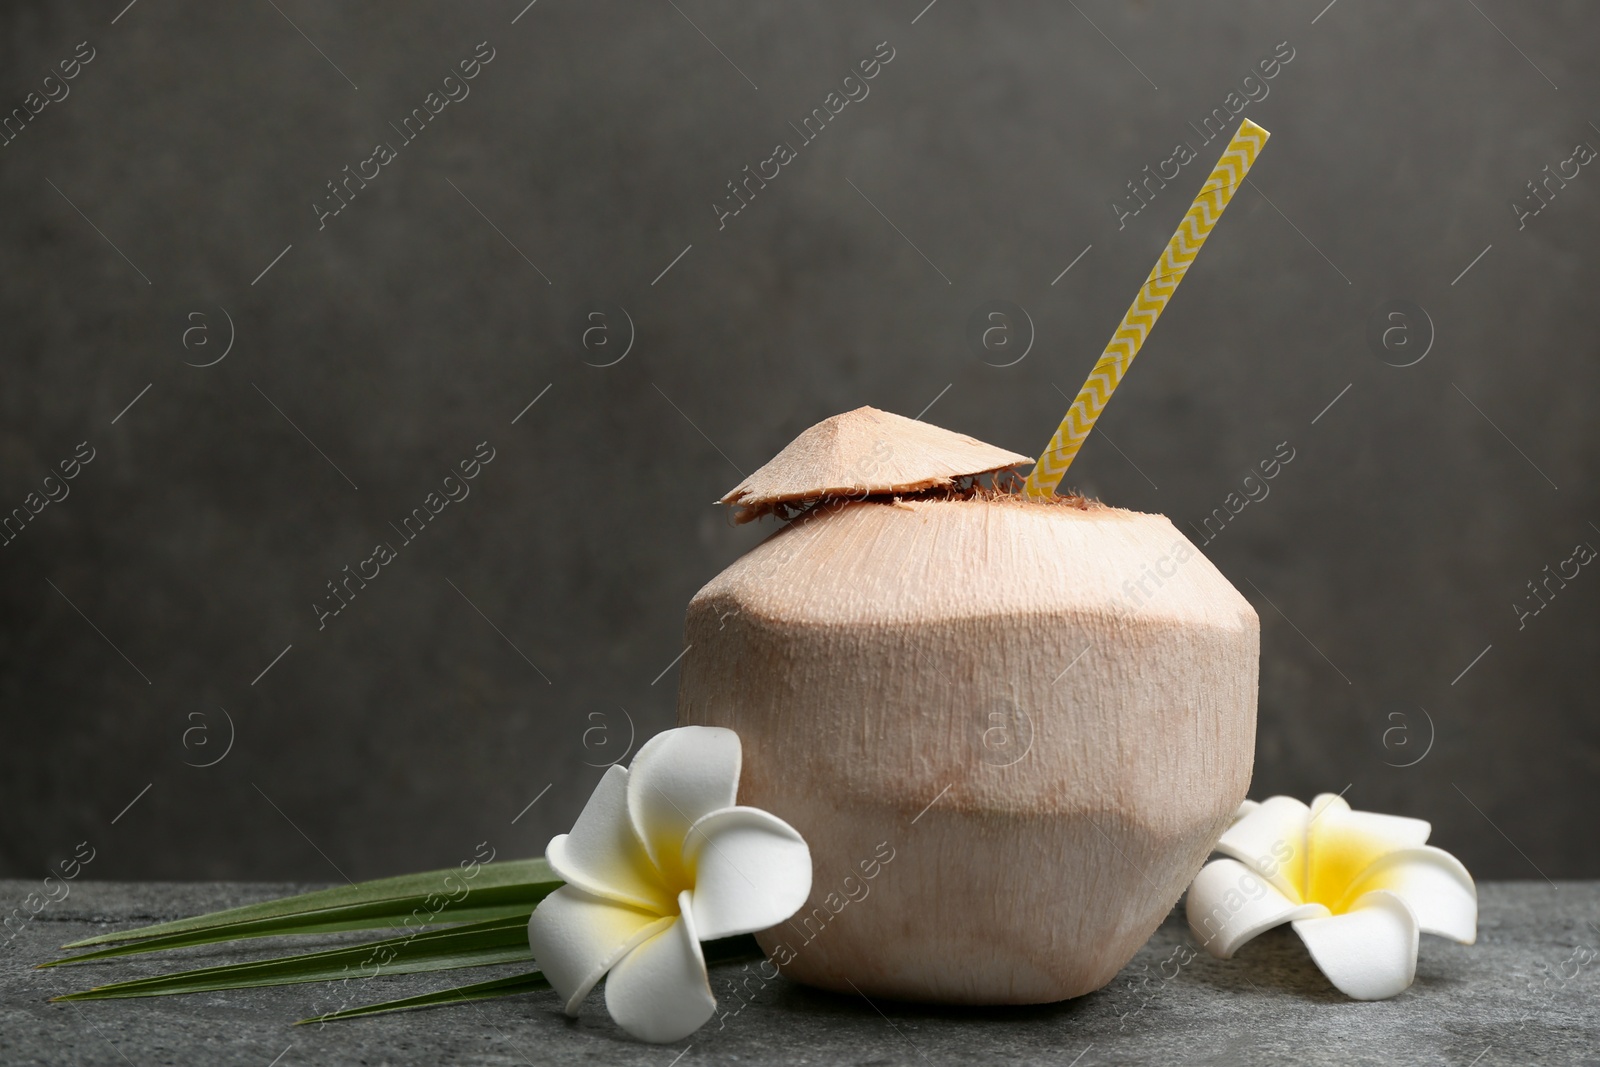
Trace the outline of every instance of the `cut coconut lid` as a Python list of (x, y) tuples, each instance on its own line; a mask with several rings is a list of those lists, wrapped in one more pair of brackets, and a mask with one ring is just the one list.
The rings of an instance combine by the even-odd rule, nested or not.
[(777, 455), (719, 501), (741, 507), (736, 520), (749, 521), (782, 504), (799, 504), (828, 497), (912, 492), (951, 484), (957, 479), (1001, 470), (1033, 460), (959, 433), (863, 405), (858, 409), (828, 418), (804, 431)]

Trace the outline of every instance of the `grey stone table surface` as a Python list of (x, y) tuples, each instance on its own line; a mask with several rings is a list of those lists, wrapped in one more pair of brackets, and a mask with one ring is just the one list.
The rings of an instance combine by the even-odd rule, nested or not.
[[(239, 946), (215, 946), (72, 968), (34, 969), (63, 943), (102, 932), (267, 899), (309, 886), (79, 882), (65, 899), (0, 933), (0, 1064), (202, 1064), (292, 1067), (309, 1064), (641, 1064), (961, 1064), (994, 1062), (1078, 1065), (1161, 1063), (1294, 1065), (1299, 1064), (1600, 1064), (1600, 882), (1482, 884), (1478, 942), (1467, 947), (1424, 935), (1414, 986), (1391, 1001), (1357, 1004), (1333, 991), (1287, 928), (1263, 935), (1227, 962), (1196, 952), (1180, 913), (1175, 911), (1113, 984), (1096, 993), (1061, 1004), (1026, 1008), (958, 1009), (831, 995), (786, 982), (749, 980), (742, 1000), (733, 991), (748, 975), (738, 965), (714, 968), (711, 981), (726, 1014), (676, 1046), (632, 1043), (611, 1024), (597, 995), (576, 1019), (567, 1019), (549, 992), (311, 1027), (291, 1023), (331, 1006), (330, 986), (318, 985), (120, 1001), (49, 1003), (50, 996), (109, 981), (239, 957)], [(515, 966), (439, 974), (365, 979), (355, 1002), (382, 1000), (517, 971)], [(40, 886), (25, 881), (0, 881), (6, 915)], [(252, 953), (284, 945), (253, 942)]]

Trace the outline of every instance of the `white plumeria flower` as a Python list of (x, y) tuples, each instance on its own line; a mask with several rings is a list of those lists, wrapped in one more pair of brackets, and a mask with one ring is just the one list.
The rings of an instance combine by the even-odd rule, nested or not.
[(766, 811), (734, 805), (743, 754), (738, 734), (725, 728), (689, 726), (662, 732), (640, 748), (629, 769), (614, 765), (607, 770), (570, 833), (552, 838), (545, 858), (566, 883), (541, 901), (529, 920), (529, 941), (537, 964), (573, 1015), (600, 979), (608, 974), (605, 995), (610, 1016), (629, 1034), (644, 1041), (670, 1042), (687, 1036), (709, 1020), (716, 1007), (699, 942), (762, 930), (791, 917), (809, 896), (813, 876), (810, 850), (796, 829)]
[(1443, 850), (1425, 845), (1432, 827), (1424, 820), (1353, 810), (1341, 797), (1323, 793), (1308, 807), (1296, 799), (1278, 795), (1258, 804), (1247, 800), (1214, 849), (1229, 857), (1206, 864), (1188, 890), (1187, 915), (1192, 933), (1213, 956), (1229, 959), (1240, 945), (1266, 930), (1290, 921), (1319, 968), (1340, 991), (1357, 1000), (1393, 997), (1413, 982), (1421, 931), (1471, 945), (1476, 937), (1477, 901), (1474, 882), (1460, 862)]

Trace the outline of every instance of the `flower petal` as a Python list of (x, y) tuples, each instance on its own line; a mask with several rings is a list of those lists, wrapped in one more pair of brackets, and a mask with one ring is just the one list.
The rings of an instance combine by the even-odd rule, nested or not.
[(1244, 817), (1260, 807), (1260, 803), (1256, 801), (1246, 798), (1240, 804), (1231, 820), (1230, 825), (1237, 822)]
[(1409, 986), (1415, 975), (1419, 932), (1415, 918), (1399, 896), (1380, 889), (1361, 896), (1349, 912), (1327, 918), (1297, 920), (1292, 924), (1321, 970), (1340, 991), (1356, 1000), (1375, 1000), (1394, 996)]
[(1432, 828), (1423, 820), (1363, 811), (1353, 811), (1341, 797), (1324, 794), (1313, 800), (1307, 833), (1310, 878), (1302, 891), (1302, 899), (1319, 900), (1336, 906), (1339, 902), (1354, 899), (1354, 883), (1376, 860), (1393, 851), (1422, 847)]
[(679, 894), (680, 917), (633, 949), (612, 970), (606, 984), (606, 1004), (613, 1019), (631, 1036), (647, 1042), (672, 1042), (687, 1036), (709, 1020), (716, 1007), (692, 915), (688, 891)]
[(529, 941), (536, 964), (562, 998), (565, 1011), (572, 1016), (601, 977), (628, 951), (676, 920), (600, 898), (573, 886), (562, 886), (545, 897), (533, 911), (529, 923)]
[(1241, 817), (1223, 833), (1214, 849), (1249, 866), (1292, 901), (1304, 901), (1306, 827), (1311, 814), (1306, 805), (1291, 797), (1274, 795)]
[(1321, 794), (1311, 802), (1311, 821), (1315, 824), (1337, 825), (1354, 829), (1365, 835), (1384, 839), (1396, 847), (1419, 847), (1425, 843), (1431, 831), (1431, 824), (1424, 820), (1375, 812), (1353, 810), (1342, 797), (1334, 794)]
[(1477, 901), (1474, 881), (1461, 863), (1446, 851), (1429, 846), (1391, 852), (1375, 862), (1357, 879), (1350, 892), (1352, 900), (1374, 890), (1386, 890), (1401, 898), (1412, 913), (1421, 932), (1447, 937), (1465, 944), (1474, 944), (1476, 933)]
[(653, 910), (658, 915), (672, 914), (672, 895), (664, 888), (628, 817), (627, 803), (629, 772), (620, 766), (611, 766), (602, 777), (570, 833), (553, 838), (547, 847), (546, 859), (561, 878), (596, 895), (619, 902)]
[(692, 909), (699, 938), (706, 940), (758, 931), (782, 922), (798, 911), (810, 894), (813, 873), (810, 851), (802, 836), (784, 821), (763, 810), (749, 807), (728, 807), (702, 817), (690, 829), (683, 848), (685, 868), (693, 873)]
[(682, 868), (681, 851), (689, 829), (699, 818), (735, 803), (743, 753), (738, 735), (733, 730), (717, 727), (688, 726), (664, 731), (645, 743), (632, 761), (628, 782), (627, 805), (633, 828), (669, 886), (679, 891), (691, 884)]
[(1191, 932), (1206, 950), (1218, 958), (1231, 958), (1237, 948), (1263, 931), (1293, 920), (1324, 917), (1330, 914), (1326, 908), (1315, 904), (1301, 905), (1287, 897), (1249, 866), (1232, 859), (1219, 859), (1208, 864), (1201, 870), (1189, 888), (1186, 909)]

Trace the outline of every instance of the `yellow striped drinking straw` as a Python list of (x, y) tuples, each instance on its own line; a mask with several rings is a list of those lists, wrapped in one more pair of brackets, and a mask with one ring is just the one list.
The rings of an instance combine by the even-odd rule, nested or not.
[(1147, 336), (1270, 135), (1268, 131), (1247, 119), (1241, 124), (1141, 288), (1054, 435), (1046, 452), (1042, 455), (1024, 483), (1023, 492), (1030, 497), (1049, 497), (1055, 493), (1064, 475)]

